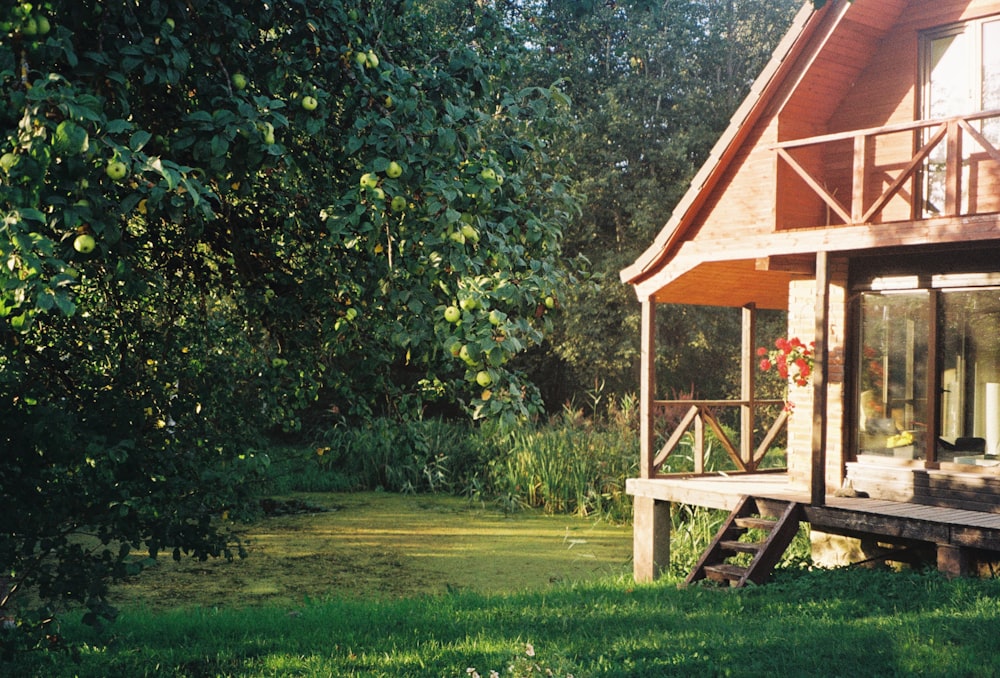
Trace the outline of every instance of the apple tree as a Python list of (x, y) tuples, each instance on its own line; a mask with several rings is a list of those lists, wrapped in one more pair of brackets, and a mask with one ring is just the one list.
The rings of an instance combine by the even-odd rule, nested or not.
[(141, 3), (88, 0), (22, 1), (0, 7), (0, 421), (0, 489), (6, 513), (0, 535), (0, 616), (12, 615), (20, 591), (33, 590), (46, 606), (39, 620), (61, 603), (83, 603), (91, 620), (110, 615), (107, 582), (125, 576), (161, 552), (205, 558), (239, 552), (225, 526), (250, 512), (253, 481), (267, 465), (266, 437), (378, 414), (417, 416), (431, 403), (458, 405), (474, 416), (517, 418), (538, 410), (538, 391), (510, 360), (540, 339), (571, 275), (560, 251), (560, 233), (576, 205), (561, 158), (551, 155), (549, 139), (565, 126), (568, 101), (556, 86), (519, 87), (522, 40), (488, 8), (457, 2), (282, 0), (252, 5), (232, 0), (151, 0)]

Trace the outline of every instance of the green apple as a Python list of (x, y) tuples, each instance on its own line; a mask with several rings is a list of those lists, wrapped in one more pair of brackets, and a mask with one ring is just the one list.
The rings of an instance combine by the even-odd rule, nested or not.
[(363, 52), (357, 52), (354, 57), (357, 64), (363, 67), (367, 62), (367, 55)]
[(352, 8), (348, 13), (348, 18), (352, 21), (357, 21), (359, 17), (357, 10)]
[(458, 357), (466, 363), (467, 365), (472, 366), (476, 365), (476, 361), (472, 357), (467, 345), (462, 345)]
[(96, 244), (94, 238), (88, 234), (80, 234), (73, 240), (73, 248), (78, 252), (85, 254), (92, 252), (94, 249)]
[(106, 173), (113, 181), (120, 181), (125, 178), (128, 172), (126, 165), (119, 160), (116, 160), (108, 163), (106, 167)]
[(388, 95), (387, 95), (384, 100), (384, 104), (386, 108), (390, 108), (394, 105), (394, 101), (392, 97)]
[(244, 90), (248, 83), (246, 76), (241, 73), (235, 73), (231, 78), (233, 86), (238, 90)]
[(444, 312), (444, 317), (447, 322), (452, 323), (457, 323), (461, 318), (461, 312), (458, 307), (451, 305), (446, 308)]
[(49, 32), (51, 27), (48, 18), (40, 14), (37, 19), (37, 31), (38, 35), (45, 35)]
[(398, 178), (402, 173), (402, 167), (395, 161), (391, 161), (388, 165), (385, 171), (387, 176), (391, 178)]
[(546, 308), (551, 309), (555, 308), (555, 301), (554, 297), (550, 296), (546, 296), (544, 300), (544, 304)]
[(371, 49), (366, 54), (368, 66), (372, 68), (377, 68), (380, 62), (378, 56)]
[(175, 20), (169, 17), (167, 17), (164, 22), (164, 25), (168, 32), (172, 32), (175, 28)]
[(491, 168), (487, 167), (482, 170), (480, 174), (481, 179), (488, 182), (492, 182), (497, 180), (497, 176), (495, 171)]
[(365, 188), (374, 189), (378, 184), (378, 180), (377, 176), (373, 173), (368, 172), (363, 175), (360, 180), (360, 185)]
[(385, 200), (385, 193), (383, 189), (379, 187), (375, 187), (374, 189), (371, 189), (374, 196), (379, 200)]
[(470, 312), (475, 310), (478, 308), (479, 304), (477, 299), (471, 297), (467, 297), (460, 300), (459, 304), (462, 309)]
[(17, 164), (19, 159), (16, 154), (8, 152), (0, 156), (0, 168), (6, 172), (8, 172)]
[(316, 98), (311, 96), (304, 96), (301, 101), (301, 105), (303, 109), (310, 112), (315, 110), (318, 106), (318, 102)]
[(448, 235), (451, 239), (457, 243), (465, 245), (465, 236), (460, 231), (451, 231)]
[(488, 386), (492, 383), (492, 378), (489, 373), (485, 370), (480, 370), (476, 376), (476, 381), (478, 385), (484, 388)]
[(495, 309), (490, 311), (488, 319), (492, 325), (497, 326), (501, 324), (504, 318), (504, 314), (499, 311)]
[(272, 125), (268, 124), (264, 131), (262, 138), (265, 144), (269, 145), (273, 145), (275, 142), (275, 137)]
[(479, 241), (479, 235), (477, 230), (469, 224), (463, 224), (461, 228), (461, 232), (465, 239), (474, 243)]
[(400, 212), (406, 209), (407, 205), (406, 198), (400, 195), (397, 195), (392, 198), (390, 205), (391, 210), (396, 212)]

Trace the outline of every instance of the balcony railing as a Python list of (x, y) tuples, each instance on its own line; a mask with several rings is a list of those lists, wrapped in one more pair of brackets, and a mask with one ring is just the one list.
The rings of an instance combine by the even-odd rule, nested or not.
[[(996, 188), (1000, 183), (1000, 149), (983, 133), (984, 121), (1000, 118), (1000, 110), (991, 110), (968, 115), (911, 122), (781, 142), (771, 147), (835, 216), (845, 224), (862, 224), (901, 219), (884, 217), (885, 208), (909, 185), (909, 195), (901, 196), (909, 203), (911, 219), (1000, 211)], [(839, 171), (831, 167), (834, 145), (853, 141), (852, 160), (847, 168), (841, 161)], [(927, 176), (935, 176), (934, 191), (943, 195), (929, 195)], [(851, 195), (849, 205), (838, 198), (838, 193)], [(989, 162), (974, 172), (971, 166)], [(993, 130), (999, 128), (993, 120)]]
[[(736, 472), (749, 473), (758, 472), (762, 461), (786, 426), (789, 414), (782, 400), (755, 400), (658, 400), (653, 403), (654, 418), (661, 421), (671, 411), (681, 409), (685, 411), (674, 429), (652, 460), (653, 476), (668, 475), (660, 472), (669, 457), (677, 450), (687, 434), (692, 433), (693, 474), (702, 474), (706, 472), (706, 431), (710, 430), (735, 465)], [(732, 441), (720, 422), (716, 412), (721, 408), (740, 408), (743, 414), (752, 418), (747, 429), (752, 432), (759, 417), (758, 409), (773, 408), (781, 406), (780, 412), (759, 443), (755, 447), (750, 435), (742, 435), (738, 445)]]

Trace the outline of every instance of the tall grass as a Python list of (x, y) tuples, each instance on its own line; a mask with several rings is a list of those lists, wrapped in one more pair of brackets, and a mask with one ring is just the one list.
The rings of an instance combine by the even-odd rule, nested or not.
[(630, 518), (630, 502), (625, 492), (625, 479), (636, 475), (639, 460), (637, 443), (617, 432), (560, 427), (544, 427), (515, 433), (509, 437), (508, 446), (492, 460), (489, 469), (490, 486), (499, 496), (514, 497), (526, 506), (540, 508), (553, 513), (570, 513), (583, 516), (595, 515), (621, 521)]
[[(606, 397), (597, 385), (583, 407), (567, 402), (559, 416), (509, 429), (488, 422), (475, 425), (468, 422), (433, 419), (405, 422), (377, 418), (357, 428), (338, 427), (323, 432), (307, 445), (274, 450), (270, 492), (368, 490), (403, 492), (445, 492), (497, 504), (507, 511), (530, 507), (553, 513), (567, 513), (622, 522), (631, 519), (632, 500), (625, 492), (625, 479), (638, 475), (639, 453), (637, 400), (633, 397)], [(664, 472), (691, 472), (694, 468), (693, 436), (686, 434), (663, 468)], [(706, 434), (706, 469), (710, 471), (733, 470), (733, 463), (711, 431)], [(769, 456), (769, 464), (780, 464), (784, 458), (780, 449)]]

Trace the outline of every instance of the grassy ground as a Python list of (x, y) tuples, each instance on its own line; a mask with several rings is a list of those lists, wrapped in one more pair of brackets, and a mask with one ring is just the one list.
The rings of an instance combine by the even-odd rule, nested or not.
[(572, 518), (525, 514), (509, 518), (453, 498), (366, 495), (306, 496), (337, 511), (268, 519), (250, 528), (251, 558), (241, 563), (163, 565), (119, 592), (124, 612), (106, 635), (98, 636), (71, 620), (62, 623), (62, 634), (87, 643), (76, 662), (66, 655), (24, 657), (18, 666), (0, 666), (0, 676), (471, 676), (529, 676), (981, 676), (1000, 675), (1000, 655), (995, 650), (1000, 618), (1000, 581), (946, 580), (934, 573), (851, 570), (830, 571), (784, 570), (767, 586), (742, 590), (678, 589), (675, 580), (636, 586), (626, 574), (631, 530)]

